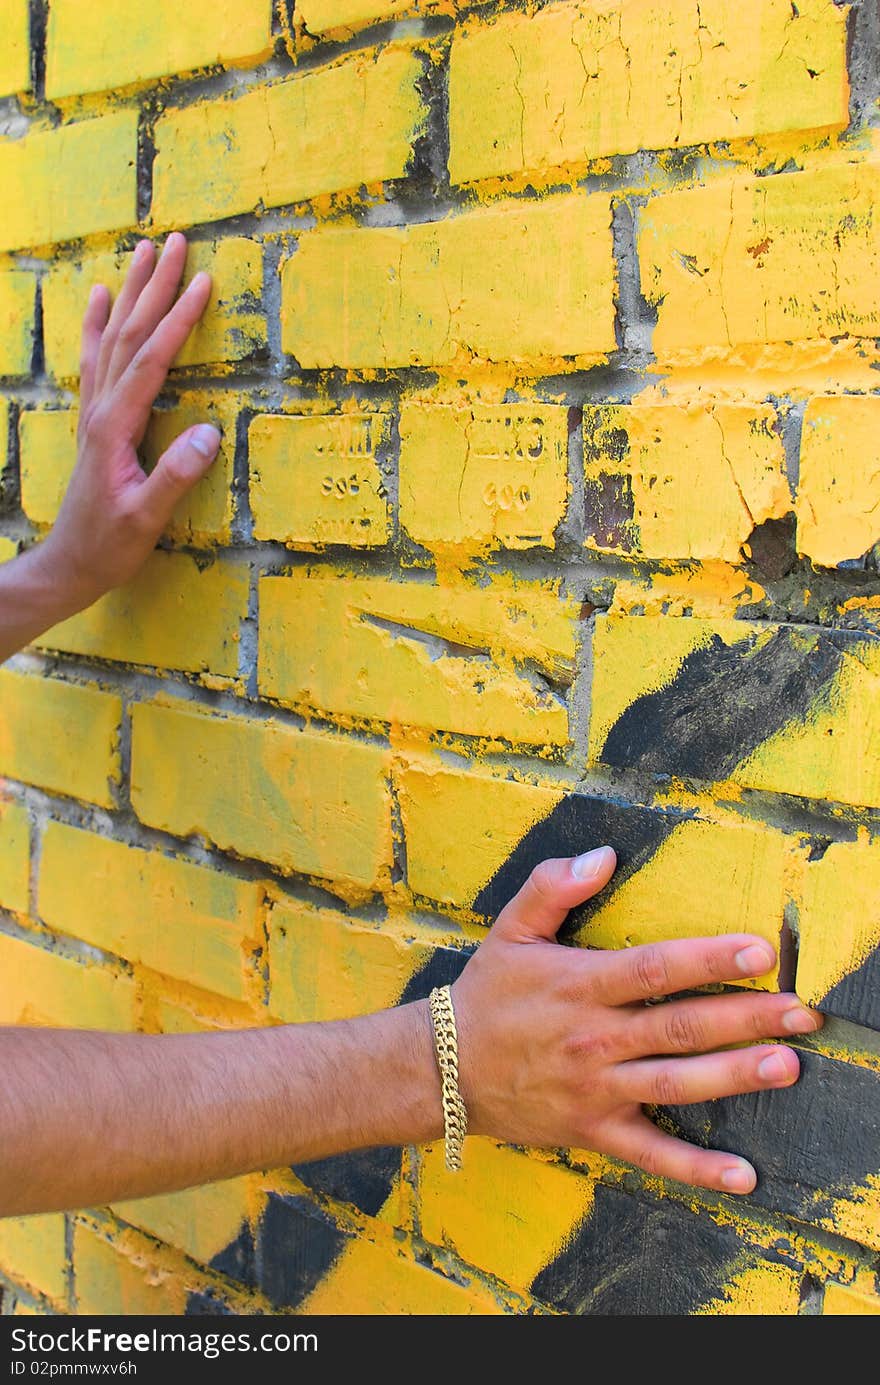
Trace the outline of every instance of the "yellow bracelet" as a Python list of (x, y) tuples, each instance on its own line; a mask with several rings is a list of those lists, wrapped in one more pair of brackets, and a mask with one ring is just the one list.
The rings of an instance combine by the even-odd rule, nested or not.
[(429, 1004), (434, 1034), (436, 1052), (441, 1078), (446, 1169), (456, 1171), (461, 1168), (463, 1143), (467, 1130), (467, 1111), (458, 1086), (458, 1055), (457, 1032), (450, 985), (432, 989), (429, 999)]

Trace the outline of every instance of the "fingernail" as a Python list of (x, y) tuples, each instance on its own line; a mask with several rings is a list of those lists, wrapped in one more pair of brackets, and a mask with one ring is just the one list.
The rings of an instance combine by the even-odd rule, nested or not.
[(210, 282), (210, 275), (205, 271), (199, 271), (193, 278), (187, 287), (186, 292), (191, 292), (201, 287), (206, 282)]
[(721, 1175), (721, 1184), (728, 1191), (740, 1193), (747, 1193), (753, 1190), (757, 1181), (754, 1169), (745, 1161), (724, 1170)]
[(754, 944), (739, 951), (735, 956), (735, 961), (738, 968), (743, 975), (752, 976), (759, 976), (770, 970), (775, 960), (774, 955), (768, 947)]
[(764, 1080), (771, 1082), (787, 1081), (789, 1076), (788, 1066), (780, 1055), (773, 1053), (764, 1058), (758, 1065), (758, 1075)]
[(808, 1010), (801, 1006), (795, 1006), (785, 1012), (782, 1017), (782, 1026), (788, 1033), (806, 1033), (813, 1032), (817, 1027), (816, 1017)]
[(219, 430), (208, 424), (202, 424), (194, 428), (189, 439), (191, 445), (205, 457), (213, 457), (219, 449), (221, 438)]
[(133, 260), (139, 260), (143, 258), (149, 246), (150, 242), (146, 240), (141, 240), (136, 246), (133, 255)]
[(580, 880), (589, 880), (595, 878), (606, 869), (613, 855), (612, 849), (607, 846), (603, 846), (575, 858), (571, 863), (571, 874)]

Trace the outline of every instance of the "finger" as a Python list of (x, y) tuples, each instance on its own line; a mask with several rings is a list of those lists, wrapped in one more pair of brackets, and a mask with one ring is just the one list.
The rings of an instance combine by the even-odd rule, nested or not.
[(107, 383), (111, 385), (116, 382), (168, 312), (176, 297), (186, 261), (187, 243), (182, 233), (174, 232), (168, 236), (157, 264), (117, 335), (107, 369)]
[(523, 941), (554, 938), (570, 909), (596, 894), (607, 882), (616, 867), (616, 855), (611, 847), (603, 846), (575, 858), (552, 858), (539, 862), (519, 891), (500, 912), (493, 927), (494, 932)]
[(205, 309), (211, 292), (211, 277), (202, 271), (194, 279), (133, 358), (117, 385), (114, 413), (121, 430), (139, 442), (146, 424), (150, 410), (164, 383), (171, 364)]
[(777, 956), (767, 940), (751, 934), (727, 934), (713, 937), (678, 939), (615, 950), (591, 952), (591, 969), (592, 983), (596, 996), (608, 1004), (625, 1004), (673, 994), (713, 983), (741, 981), (745, 978), (761, 976), (772, 970)]
[(220, 432), (210, 424), (201, 424), (190, 428), (178, 437), (162, 455), (151, 473), (138, 489), (138, 503), (145, 526), (151, 527), (158, 536), (170, 519), (176, 504), (207, 472), (216, 456), (221, 440)]
[(692, 1104), (754, 1091), (791, 1086), (799, 1076), (799, 1060), (794, 1050), (776, 1044), (680, 1058), (656, 1058), (627, 1061), (616, 1066), (612, 1079), (615, 1094), (627, 1101), (664, 1106)]
[(91, 290), (83, 320), (81, 342), (79, 407), (81, 420), (85, 417), (94, 393), (95, 376), (102, 335), (107, 324), (110, 312), (110, 293), (106, 286), (97, 283)]
[(819, 1029), (824, 1021), (823, 1015), (806, 1007), (792, 993), (770, 994), (755, 992), (744, 992), (738, 995), (705, 996), (634, 1009), (624, 1030), (625, 1058), (680, 1053), (699, 1053), (723, 1047), (794, 1034), (805, 1034)]
[(143, 240), (136, 246), (131, 259), (124, 283), (115, 301), (103, 334), (95, 374), (94, 390), (99, 391), (104, 387), (108, 366), (119, 332), (132, 310), (140, 294), (152, 275), (155, 256), (154, 248), (151, 242)]
[(727, 1152), (704, 1150), (662, 1131), (640, 1112), (618, 1130), (607, 1144), (607, 1152), (650, 1173), (673, 1179), (684, 1184), (738, 1194), (748, 1194), (755, 1188), (757, 1181), (755, 1170), (747, 1160)]

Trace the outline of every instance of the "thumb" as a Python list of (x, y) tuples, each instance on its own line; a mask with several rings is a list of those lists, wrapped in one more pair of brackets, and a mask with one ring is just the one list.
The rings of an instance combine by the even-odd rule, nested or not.
[(205, 475), (217, 454), (221, 439), (219, 430), (208, 424), (199, 424), (190, 428), (176, 438), (160, 457), (141, 489), (141, 500), (144, 507), (152, 516), (158, 530), (165, 525), (178, 501)]
[(498, 915), (492, 930), (515, 942), (555, 938), (570, 909), (590, 898), (601, 890), (609, 880), (617, 864), (616, 852), (609, 846), (603, 846), (577, 857), (545, 859), (535, 867), (523, 886)]

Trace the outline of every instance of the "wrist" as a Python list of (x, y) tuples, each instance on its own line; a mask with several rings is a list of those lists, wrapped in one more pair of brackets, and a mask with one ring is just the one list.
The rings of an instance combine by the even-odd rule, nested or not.
[(60, 534), (54, 529), (28, 552), (32, 562), (34, 576), (44, 589), (46, 604), (51, 616), (46, 628), (84, 610), (105, 593), (106, 588), (96, 581), (93, 574), (66, 547)]

